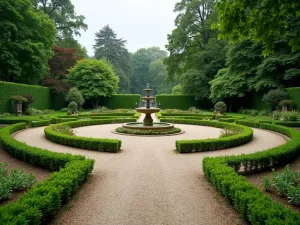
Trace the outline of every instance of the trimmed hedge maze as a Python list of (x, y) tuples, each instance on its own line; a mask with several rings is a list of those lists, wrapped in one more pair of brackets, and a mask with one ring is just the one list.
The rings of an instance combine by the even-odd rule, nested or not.
[(247, 127), (230, 123), (225, 123), (212, 121), (202, 120), (198, 120), (176, 119), (161, 119), (162, 122), (166, 122), (184, 124), (188, 124), (204, 126), (208, 126), (220, 128), (231, 128), (240, 130), (240, 133), (236, 134), (232, 136), (219, 138), (199, 140), (176, 140), (176, 150), (180, 153), (186, 153), (195, 152), (208, 151), (233, 147), (241, 145), (247, 143), (252, 140), (253, 136), (253, 130)]
[(62, 125), (66, 125), (72, 128), (95, 125), (106, 124), (117, 123), (134, 122), (137, 120), (134, 118), (130, 118), (126, 119), (126, 118), (120, 119), (117, 118), (113, 119), (91, 120), (82, 120), (71, 122), (61, 123), (56, 125), (52, 125), (45, 128), (44, 132), (47, 139), (56, 143), (72, 147), (84, 149), (100, 151), (109, 152), (118, 152), (121, 147), (121, 141), (116, 139), (110, 139), (92, 138), (73, 136), (61, 133), (53, 130), (54, 126)]
[(29, 146), (14, 139), (11, 134), (15, 132), (26, 128), (27, 124), (25, 123), (20, 123), (8, 126), (0, 130), (0, 142), (3, 148), (14, 157), (37, 166), (42, 167), (55, 172), (47, 179), (37, 184), (21, 197), (18, 201), (10, 203), (4, 206), (0, 207), (0, 224), (6, 225), (10, 224), (31, 225), (43, 224), (54, 216), (59, 208), (70, 199), (71, 196), (86, 179), (93, 169), (94, 164), (94, 160), (87, 159), (83, 156), (60, 153), (53, 152), (38, 148)]
[(257, 187), (250, 182), (244, 177), (238, 174), (241, 169), (245, 172), (252, 172), (264, 170), (287, 164), (300, 155), (300, 133), (290, 128), (271, 124), (263, 123), (258, 126), (255, 122), (253, 126), (277, 132), (290, 137), (290, 139), (286, 144), (267, 150), (246, 155), (218, 157), (214, 158), (208, 157), (204, 158), (203, 163), (203, 170), (208, 180), (228, 199), (229, 199), (236, 209), (244, 218), (246, 220), (252, 224), (285, 225), (291, 225), (300, 224), (300, 218), (299, 214), (284, 206), (272, 200), (269, 196), (265, 194)]

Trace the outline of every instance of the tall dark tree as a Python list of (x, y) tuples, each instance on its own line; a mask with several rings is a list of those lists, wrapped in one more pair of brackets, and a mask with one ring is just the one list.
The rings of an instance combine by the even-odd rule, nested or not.
[(79, 60), (83, 58), (77, 54), (77, 50), (68, 48), (54, 47), (53, 49), (54, 55), (49, 61), (49, 74), (46, 75), (41, 82), (43, 86), (46, 86), (50, 88), (56, 92), (65, 93), (70, 89), (71, 85), (65, 81), (69, 69), (73, 67), (77, 62)]
[(177, 77), (182, 86), (183, 93), (196, 95), (197, 99), (209, 97), (210, 87), (209, 83), (214, 77), (219, 69), (223, 68), (225, 64), (225, 51), (226, 41), (221, 41), (217, 40), (217, 31), (211, 29), (211, 24), (217, 20), (217, 15), (214, 7), (216, 0), (207, 0), (191, 1), (183, 0), (176, 4), (174, 11), (178, 13), (175, 23), (176, 27), (168, 37), (169, 44), (167, 45), (167, 49), (170, 53), (169, 57), (164, 61), (167, 66), (169, 80), (171, 80)]
[(58, 36), (57, 34), (58, 39), (71, 38), (75, 35), (80, 35), (80, 30), (86, 30), (88, 26), (84, 22), (85, 17), (81, 15), (76, 15), (74, 8), (74, 6), (70, 0), (32, 0), (34, 8), (42, 11), (46, 14), (54, 21), (56, 25), (56, 29), (58, 30)]
[(112, 64), (115, 71), (120, 80), (119, 89), (119, 93), (130, 93), (130, 76), (132, 72), (130, 61), (130, 55), (128, 51), (125, 46), (126, 42), (125, 40), (117, 38), (117, 34), (107, 25), (98, 32), (96, 34), (94, 49), (95, 51), (95, 58), (100, 59), (104, 58), (108, 60)]
[(15, 1), (0, 0), (0, 79), (7, 81), (31, 84), (35, 84), (39, 82), (43, 75), (47, 73), (48, 69), (48, 60), (52, 54), (52, 47), (55, 41), (56, 31), (53, 21), (46, 15), (42, 12), (35, 11), (32, 7), (32, 2), (29, 0), (13, 0)]

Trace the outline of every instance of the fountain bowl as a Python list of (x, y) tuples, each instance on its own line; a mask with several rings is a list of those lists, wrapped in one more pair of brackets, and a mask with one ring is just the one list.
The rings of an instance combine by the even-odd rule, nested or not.
[(160, 111), (160, 108), (151, 107), (151, 108), (142, 107), (140, 108), (136, 108), (136, 111), (142, 113), (149, 114), (156, 113)]
[(143, 130), (162, 131), (160, 132), (168, 131), (174, 129), (174, 125), (169, 123), (161, 122), (154, 122), (153, 125), (149, 126), (144, 125), (144, 123), (142, 122), (130, 122), (132, 123), (127, 123), (123, 125), (123, 128), (133, 130), (139, 130), (143, 131)]

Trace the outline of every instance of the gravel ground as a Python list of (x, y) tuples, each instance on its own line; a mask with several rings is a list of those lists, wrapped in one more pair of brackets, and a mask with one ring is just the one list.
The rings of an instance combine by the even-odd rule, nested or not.
[(178, 154), (174, 151), (175, 147), (175, 140), (186, 139), (214, 138), (219, 136), (221, 130), (216, 128), (187, 125), (176, 125), (186, 132), (183, 134), (174, 136), (146, 137), (127, 136), (115, 134), (110, 132), (121, 125), (119, 124), (104, 125), (84, 127), (75, 129), (76, 135), (91, 137), (117, 138), (122, 140), (122, 149), (120, 153), (114, 154), (77, 149), (64, 146), (53, 143), (44, 138), (43, 128), (29, 129), (16, 134), (15, 138), (30, 145), (44, 148), (59, 152), (68, 152), (74, 154), (81, 154), (96, 160), (95, 167), (91, 177), (78, 192), (78, 197), (74, 198), (67, 210), (61, 210), (54, 224), (75, 225), (171, 225), (224, 225), (245, 224), (239, 215), (205, 179), (202, 169), (202, 159), (206, 156), (214, 156), (247, 153), (259, 151), (285, 143), (286, 139), (277, 134), (259, 129), (254, 129), (254, 137), (253, 141), (245, 145), (224, 150), (189, 154)]

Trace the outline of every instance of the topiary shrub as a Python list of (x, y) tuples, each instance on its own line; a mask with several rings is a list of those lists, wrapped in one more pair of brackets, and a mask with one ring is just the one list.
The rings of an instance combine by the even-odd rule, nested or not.
[(27, 98), (26, 98), (22, 96), (16, 95), (18, 96), (11, 96), (11, 98), (10, 99), (16, 102), (20, 102), (23, 103), (28, 101)]
[(293, 110), (295, 107), (294, 101), (288, 99), (284, 99), (280, 101), (278, 105), (284, 110), (286, 109), (287, 110)]
[(265, 94), (262, 99), (262, 100), (268, 104), (269, 104), (273, 111), (277, 108), (280, 101), (287, 98), (287, 93), (282, 90), (278, 89), (277, 89), (269, 91), (267, 94)]
[(79, 108), (81, 108), (85, 101), (81, 93), (78, 89), (74, 87), (75, 88), (71, 88), (65, 98), (66, 101), (69, 102), (75, 102)]
[(215, 111), (216, 112), (222, 114), (224, 114), (226, 112), (227, 108), (226, 104), (224, 102), (220, 101), (221, 102), (217, 102), (214, 107)]
[(71, 114), (76, 114), (78, 109), (78, 106), (76, 102), (70, 102), (68, 106), (69, 111), (68, 112), (69, 116)]

